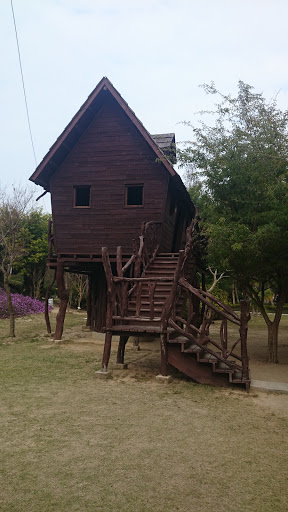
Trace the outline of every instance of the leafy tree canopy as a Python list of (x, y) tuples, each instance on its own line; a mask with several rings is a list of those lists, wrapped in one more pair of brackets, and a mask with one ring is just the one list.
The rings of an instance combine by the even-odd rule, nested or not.
[[(277, 109), (276, 98), (268, 103), (262, 95), (255, 93), (250, 85), (239, 80), (237, 96), (225, 95), (219, 92), (213, 84), (203, 86), (206, 93), (218, 97), (214, 112), (202, 112), (215, 116), (212, 125), (203, 122), (195, 128), (189, 123), (193, 131), (194, 139), (179, 151), (180, 160), (187, 171), (187, 177), (191, 187), (192, 198), (198, 203), (207, 222), (207, 229), (210, 236), (210, 263), (229, 270), (233, 276), (258, 304), (265, 318), (268, 328), (269, 360), (277, 362), (277, 339), (278, 327), (285, 298), (288, 293), (288, 267), (287, 262), (288, 244), (288, 112)], [(279, 298), (275, 319), (271, 321), (265, 311), (264, 304), (264, 287), (273, 287)]]

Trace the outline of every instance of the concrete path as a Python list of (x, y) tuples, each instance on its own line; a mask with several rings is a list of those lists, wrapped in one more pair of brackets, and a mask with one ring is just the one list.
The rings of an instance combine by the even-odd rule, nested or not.
[(264, 381), (251, 379), (251, 390), (257, 390), (268, 391), (286, 393), (288, 394), (288, 385), (287, 383), (271, 382)]

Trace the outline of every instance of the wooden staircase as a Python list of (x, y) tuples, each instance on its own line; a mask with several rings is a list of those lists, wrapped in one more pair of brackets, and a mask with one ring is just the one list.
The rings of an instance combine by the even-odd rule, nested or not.
[[(161, 331), (161, 316), (165, 302), (170, 293), (173, 279), (178, 260), (179, 253), (172, 253), (168, 254), (159, 254), (143, 275), (147, 280), (142, 283), (141, 290), (138, 285), (128, 301), (126, 323), (120, 327), (123, 329), (127, 328), (127, 332), (131, 332), (132, 327), (140, 326), (136, 331), (145, 334), (146, 333), (159, 334)], [(150, 281), (159, 277), (163, 279), (159, 281)], [(151, 283), (155, 284), (155, 289), (151, 291)], [(153, 311), (150, 309), (153, 301)], [(114, 317), (115, 321), (118, 318)]]
[[(249, 318), (249, 305), (243, 300), (240, 316), (207, 292), (194, 287), (188, 282), (196, 271), (191, 254), (191, 245), (188, 250), (172, 253), (155, 254), (137, 265), (137, 253), (133, 261), (134, 271), (130, 277), (125, 277), (123, 270), (127, 270), (119, 260), (122, 252), (118, 249), (117, 277), (112, 275), (107, 250), (103, 250), (103, 260), (108, 286), (108, 301), (105, 344), (102, 369), (106, 370), (108, 362), (107, 355), (113, 334), (119, 334), (122, 358), (120, 362), (124, 362), (125, 344), (129, 336), (151, 335), (161, 338), (161, 374), (167, 373), (167, 362), (199, 383), (220, 386), (244, 385), (248, 391), (250, 384), (247, 350), (247, 325)], [(213, 312), (221, 317), (220, 332), (216, 339), (209, 332)], [(233, 343), (228, 342), (228, 322), (238, 326), (240, 335)], [(202, 307), (202, 318), (199, 323), (201, 305)], [(234, 350), (240, 345), (241, 351)]]
[(243, 372), (235, 367), (236, 361), (231, 360), (229, 365), (221, 361), (215, 356), (210, 354), (198, 345), (194, 344), (189, 345), (186, 338), (182, 336), (169, 339), (168, 356), (168, 362), (173, 366), (191, 378), (199, 383), (212, 385), (222, 387), (227, 387), (237, 385), (244, 385), (247, 390), (249, 390), (250, 384), (250, 378), (247, 379), (243, 377)]

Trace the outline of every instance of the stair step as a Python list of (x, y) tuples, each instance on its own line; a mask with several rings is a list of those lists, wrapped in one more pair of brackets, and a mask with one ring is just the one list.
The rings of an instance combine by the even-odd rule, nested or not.
[(145, 272), (145, 276), (143, 277), (154, 277), (161, 276), (162, 279), (166, 277), (169, 278), (170, 282), (173, 277), (175, 273), (175, 269), (174, 268), (170, 269), (164, 268), (153, 268), (150, 270)]
[(169, 343), (187, 343), (188, 339), (184, 336), (178, 335), (180, 336), (174, 336), (176, 337), (169, 338)]
[(152, 323), (161, 321), (161, 317), (154, 317), (151, 321), (150, 317), (144, 316), (146, 317), (136, 316), (129, 316), (121, 317), (116, 315), (111, 318), (116, 321), (121, 321), (136, 322), (134, 321), (141, 322)]
[(234, 374), (234, 370), (230, 368), (227, 367), (226, 369), (224, 368), (219, 368), (215, 365), (217, 364), (215, 362), (213, 365), (213, 372), (217, 373), (221, 373)]
[[(204, 363), (211, 363), (219, 360), (218, 359), (218, 358), (212, 354), (208, 353), (204, 354), (203, 352), (203, 355), (200, 355), (199, 362)], [(221, 355), (220, 352), (219, 355)]]
[(179, 252), (177, 253), (158, 253), (157, 257), (154, 259), (157, 260), (159, 258), (167, 258), (168, 256), (173, 258), (176, 257), (178, 258), (179, 256)]
[(162, 267), (166, 266), (170, 268), (176, 268), (178, 260), (179, 259), (158, 259), (160, 260), (156, 260), (152, 263), (148, 269), (149, 271), (149, 268), (153, 268)]
[(229, 377), (230, 382), (237, 383), (247, 382), (246, 381), (244, 378), (243, 380), (243, 372), (241, 371), (234, 371), (233, 374), (230, 374)]
[[(144, 306), (150, 306), (150, 301), (148, 300), (144, 300), (146, 301), (141, 300), (141, 307)], [(154, 308), (155, 310), (155, 306), (163, 306), (164, 302), (165, 301), (155, 301), (154, 299)], [(131, 300), (130, 299), (128, 306), (131, 306), (136, 305), (136, 299), (134, 300), (135, 299)]]
[[(218, 364), (218, 368), (221, 369), (228, 369), (228, 370), (232, 368), (230, 367), (232, 366), (230, 366), (226, 363), (222, 361), (219, 361)], [(229, 359), (229, 363), (233, 365), (237, 364), (236, 363), (236, 361), (232, 360), (230, 361)], [(232, 369), (234, 372), (235, 370)]]
[(182, 351), (185, 353), (198, 353), (202, 352), (202, 348), (195, 344), (191, 344), (191, 345)]
[[(141, 308), (139, 314), (142, 316), (146, 316), (146, 317), (150, 316), (150, 308)], [(161, 314), (162, 312), (162, 308), (154, 308), (154, 316), (156, 313)], [(129, 315), (126, 316), (130, 316), (129, 313), (135, 313), (132, 316), (135, 316), (136, 311), (135, 308), (128, 308)]]
[(118, 324), (120, 325), (115, 325), (108, 329), (108, 330), (113, 332), (115, 333), (119, 332), (136, 333), (152, 333), (159, 334), (163, 332), (171, 333), (174, 330), (168, 327), (166, 331), (162, 331), (161, 326), (159, 325), (152, 326), (150, 325), (125, 324), (124, 324)]

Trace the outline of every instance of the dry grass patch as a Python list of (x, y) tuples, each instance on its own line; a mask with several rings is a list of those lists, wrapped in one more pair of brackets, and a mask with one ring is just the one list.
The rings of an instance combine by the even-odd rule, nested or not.
[[(266, 394), (247, 394), (241, 391), (220, 390), (198, 385), (179, 377), (169, 386), (160, 385), (154, 381), (159, 365), (158, 347), (152, 344), (143, 346), (143, 350), (137, 353), (131, 346), (126, 354), (131, 363), (129, 371), (113, 371), (113, 379), (105, 381), (94, 378), (94, 372), (101, 362), (102, 346), (97, 340), (73, 341), (55, 347), (48, 338), (29, 335), (26, 325), (31, 324), (33, 333), (39, 331), (38, 317), (32, 322), (23, 323), (23, 333), (16, 343), (0, 346), (1, 367), (1, 451), (0, 484), (2, 496), (0, 512), (65, 512), (69, 511), (94, 512), (145, 512), (156, 511), (207, 512), (207, 510), (239, 512), (283, 512), (287, 510), (287, 419), (284, 414), (265, 405)], [(75, 315), (68, 315), (67, 324), (72, 329)], [(70, 330), (70, 339), (76, 331), (80, 336), (80, 329)]]

